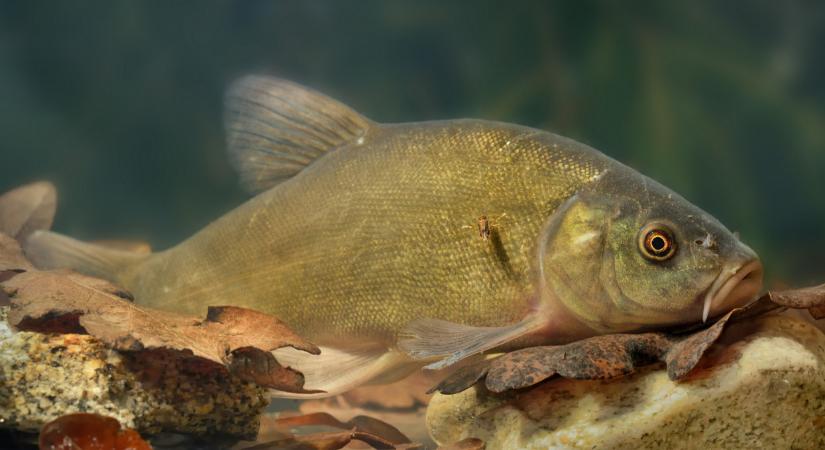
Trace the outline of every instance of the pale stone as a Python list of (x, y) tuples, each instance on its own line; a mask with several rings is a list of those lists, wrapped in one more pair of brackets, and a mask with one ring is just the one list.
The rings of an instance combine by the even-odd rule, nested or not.
[(770, 448), (825, 449), (825, 335), (810, 323), (789, 317), (773, 315), (731, 325), (687, 381), (672, 382), (661, 367), (650, 368), (628, 377), (607, 381), (580, 381), (555, 379), (516, 393), (495, 395), (477, 386), (457, 395), (436, 395), (430, 403), (427, 414), (428, 427), (435, 441), (445, 444), (473, 436), (485, 440), (488, 449), (537, 449), (560, 448), (614, 449), (700, 449), (713, 448), (736, 449)]
[(257, 433), (261, 414), (268, 403), (265, 389), (227, 374), (214, 371), (208, 373), (192, 372), (178, 359), (164, 357), (141, 359), (111, 350), (91, 336), (74, 334), (52, 335), (25, 332), (13, 333), (4, 318), (4, 308), (0, 308), (0, 427), (35, 432), (44, 424), (62, 415), (77, 412), (97, 413), (117, 419), (122, 425), (149, 434), (168, 431), (198, 435), (214, 435), (240, 437), (252, 437)]

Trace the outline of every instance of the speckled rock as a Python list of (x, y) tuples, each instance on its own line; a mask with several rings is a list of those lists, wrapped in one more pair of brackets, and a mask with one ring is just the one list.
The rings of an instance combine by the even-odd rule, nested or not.
[(24, 332), (12, 334), (0, 309), (0, 361), (0, 426), (34, 432), (45, 423), (64, 414), (75, 412), (90, 412), (114, 417), (127, 427), (149, 434), (161, 431), (170, 431), (200, 435), (254, 436), (258, 430), (260, 415), (268, 403), (265, 390), (216, 370), (207, 370), (163, 352), (123, 354), (110, 350), (92, 337), (84, 335), (48, 335)]
[(477, 386), (454, 396), (437, 395), (431, 400), (427, 415), (428, 427), (435, 441), (445, 445), (472, 436), (486, 441), (488, 449), (545, 449), (549, 448), (640, 449), (770, 448), (825, 449), (825, 335), (810, 323), (785, 316), (768, 316), (731, 326), (687, 381), (671, 382), (661, 368), (651, 368), (628, 377), (604, 382), (555, 379), (527, 390), (497, 396)]

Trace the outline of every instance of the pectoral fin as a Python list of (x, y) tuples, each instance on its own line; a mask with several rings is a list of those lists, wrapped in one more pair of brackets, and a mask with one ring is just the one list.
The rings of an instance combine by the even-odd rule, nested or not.
[(466, 358), (498, 347), (528, 334), (541, 328), (544, 324), (533, 316), (531, 316), (513, 325), (501, 327), (476, 327), (435, 319), (420, 319), (409, 324), (401, 334), (398, 345), (401, 350), (414, 359), (425, 360), (441, 358), (425, 367), (433, 370), (445, 368)]

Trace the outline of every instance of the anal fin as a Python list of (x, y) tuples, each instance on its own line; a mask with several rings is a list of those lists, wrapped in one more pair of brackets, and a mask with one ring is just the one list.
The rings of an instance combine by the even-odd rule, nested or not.
[(421, 360), (438, 360), (424, 367), (431, 370), (443, 369), (471, 356), (494, 349), (537, 330), (544, 326), (543, 322), (531, 316), (515, 324), (502, 327), (476, 327), (435, 319), (422, 319), (411, 322), (402, 332), (398, 345), (401, 350), (414, 359)]
[(270, 391), (274, 397), (300, 399), (309, 399), (333, 396), (380, 379), (390, 373), (394, 373), (405, 366), (410, 367), (410, 359), (399, 352), (379, 347), (369, 347), (342, 349), (324, 346), (319, 346), (322, 352), (318, 355), (313, 355), (287, 347), (273, 351), (273, 354), (280, 364), (290, 367), (301, 372), (305, 377), (304, 389), (312, 391), (323, 391), (314, 393), (294, 393), (272, 390)]

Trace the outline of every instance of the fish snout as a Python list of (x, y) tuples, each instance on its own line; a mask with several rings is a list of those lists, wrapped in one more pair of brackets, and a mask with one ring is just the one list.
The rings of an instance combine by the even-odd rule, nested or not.
[(743, 244), (731, 262), (724, 267), (705, 295), (702, 313), (702, 319), (705, 323), (709, 317), (714, 317), (750, 303), (761, 291), (763, 282), (763, 266), (755, 252)]

